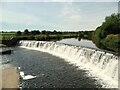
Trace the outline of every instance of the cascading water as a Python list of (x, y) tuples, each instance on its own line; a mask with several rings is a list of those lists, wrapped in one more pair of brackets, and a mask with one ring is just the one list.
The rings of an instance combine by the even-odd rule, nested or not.
[(106, 84), (105, 87), (114, 88), (118, 88), (118, 59), (119, 57), (110, 53), (106, 53), (102, 51), (98, 51), (93, 49), (86, 48), (74, 46), (70, 46), (62, 44), (57, 44), (54, 42), (38, 41), (20, 41), (19, 44), (20, 47), (30, 49), (37, 50), (49, 53), (53, 55), (58, 56), (62, 58), (68, 62), (73, 63), (78, 66), (79, 66), (79, 68), (85, 69), (89, 71), (91, 73), (89, 74), (99, 78), (103, 82)]

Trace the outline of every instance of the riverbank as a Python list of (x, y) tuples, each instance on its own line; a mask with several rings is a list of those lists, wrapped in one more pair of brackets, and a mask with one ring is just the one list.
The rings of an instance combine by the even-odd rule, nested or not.
[(6, 67), (1, 69), (2, 73), (1, 78), (0, 76), (0, 80), (2, 80), (2, 85), (1, 86), (3, 87), (0, 87), (1, 88), (15, 88), (17, 90), (19, 87), (19, 76), (20, 78), (17, 68), (13, 67)]

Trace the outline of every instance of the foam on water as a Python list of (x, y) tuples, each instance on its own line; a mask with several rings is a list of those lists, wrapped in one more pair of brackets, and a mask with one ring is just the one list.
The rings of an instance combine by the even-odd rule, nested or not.
[[(79, 47), (74, 46), (70, 46), (62, 44), (57, 44), (53, 42), (39, 41), (20, 41), (19, 43), (20, 47), (29, 49), (36, 50), (49, 53), (56, 56), (63, 58), (64, 60), (77, 66), (79, 66), (80, 69), (83, 69), (88, 71), (88, 75), (94, 77), (102, 84), (103, 84), (103, 87), (112, 88), (118, 88), (118, 57), (110, 53), (106, 53), (101, 51), (97, 51), (92, 49)], [(28, 74), (26, 78), (25, 76), (22, 78), (26, 79), (30, 78), (34, 78), (33, 76), (29, 75)], [(23, 73), (22, 74), (23, 76)]]
[(20, 76), (21, 76), (23, 80), (27, 80), (36, 78), (38, 76), (29, 75), (25, 75), (23, 71), (20, 72)]

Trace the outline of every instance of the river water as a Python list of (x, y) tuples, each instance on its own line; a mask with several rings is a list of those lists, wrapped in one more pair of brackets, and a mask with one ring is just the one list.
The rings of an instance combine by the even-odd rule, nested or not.
[(36, 88), (91, 88), (101, 87), (100, 83), (95, 80), (94, 77), (88, 77), (87, 72), (88, 71), (82, 70), (77, 70), (78, 67), (75, 66), (66, 62), (62, 59), (58, 57), (53, 56), (49, 54), (37, 51), (30, 50), (19, 48), (15, 48), (15, 53), (10, 55), (6, 56), (11, 62), (11, 64), (17, 67), (20, 67), (20, 70), (22, 73), (23, 71), (26, 76), (29, 75), (36, 76), (35, 78), (31, 79), (26, 79), (22, 81), (22, 87), (27, 88), (31, 87)]
[(97, 49), (100, 49), (97, 47), (96, 46), (91, 40), (81, 39), (79, 42), (79, 40), (75, 38), (71, 38), (69, 39), (64, 39), (56, 42), (56, 43), (60, 43), (72, 45), (85, 47)]
[[(21, 82), (20, 86), (23, 88), (99, 88), (103, 87), (103, 83), (96, 79), (96, 77), (92, 76), (89, 75), (89, 71), (78, 68), (79, 67), (75, 65), (70, 63), (59, 57), (57, 57), (47, 53), (39, 51), (26, 49), (18, 47), (11, 48), (14, 50), (14, 53), (10, 55), (5, 55), (1, 56), (3, 61), (5, 61), (4, 60), (8, 62), (9, 60), (9, 64), (12, 66), (19, 67), (21, 76), (22, 76)], [(75, 39), (65, 39), (61, 41), (56, 42), (59, 43), (73, 44), (78, 46), (82, 45), (81, 46), (85, 44), (87, 46), (85, 47), (98, 48), (90, 41), (85, 40), (85, 43), (83, 39), (82, 42), (79, 42)]]

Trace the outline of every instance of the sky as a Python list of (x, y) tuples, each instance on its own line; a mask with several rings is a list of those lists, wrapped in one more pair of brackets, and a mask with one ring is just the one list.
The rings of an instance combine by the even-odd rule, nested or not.
[(114, 3), (112, 0), (110, 1), (106, 0), (106, 2), (94, 2), (94, 0), (93, 0), (90, 2), (88, 2), (85, 0), (86, 2), (81, 2), (70, 0), (68, 1), (70, 2), (66, 2), (66, 0), (61, 0), (64, 2), (62, 2), (58, 0), (53, 0), (50, 2), (47, 1), (49, 0), (44, 0), (44, 2), (43, 2), (40, 0), (39, 1), (38, 3), (36, 0), (33, 3), (32, 0), (28, 2), (18, 0), (16, 3), (15, 0), (2, 0), (2, 1), (0, 4), (0, 30), (9, 31), (20, 30), (22, 31), (26, 29), (33, 30), (50, 30), (69, 31), (83, 31), (94, 30), (103, 23), (106, 16), (110, 16), (113, 13), (117, 13), (118, 11), (118, 0), (114, 0)]

